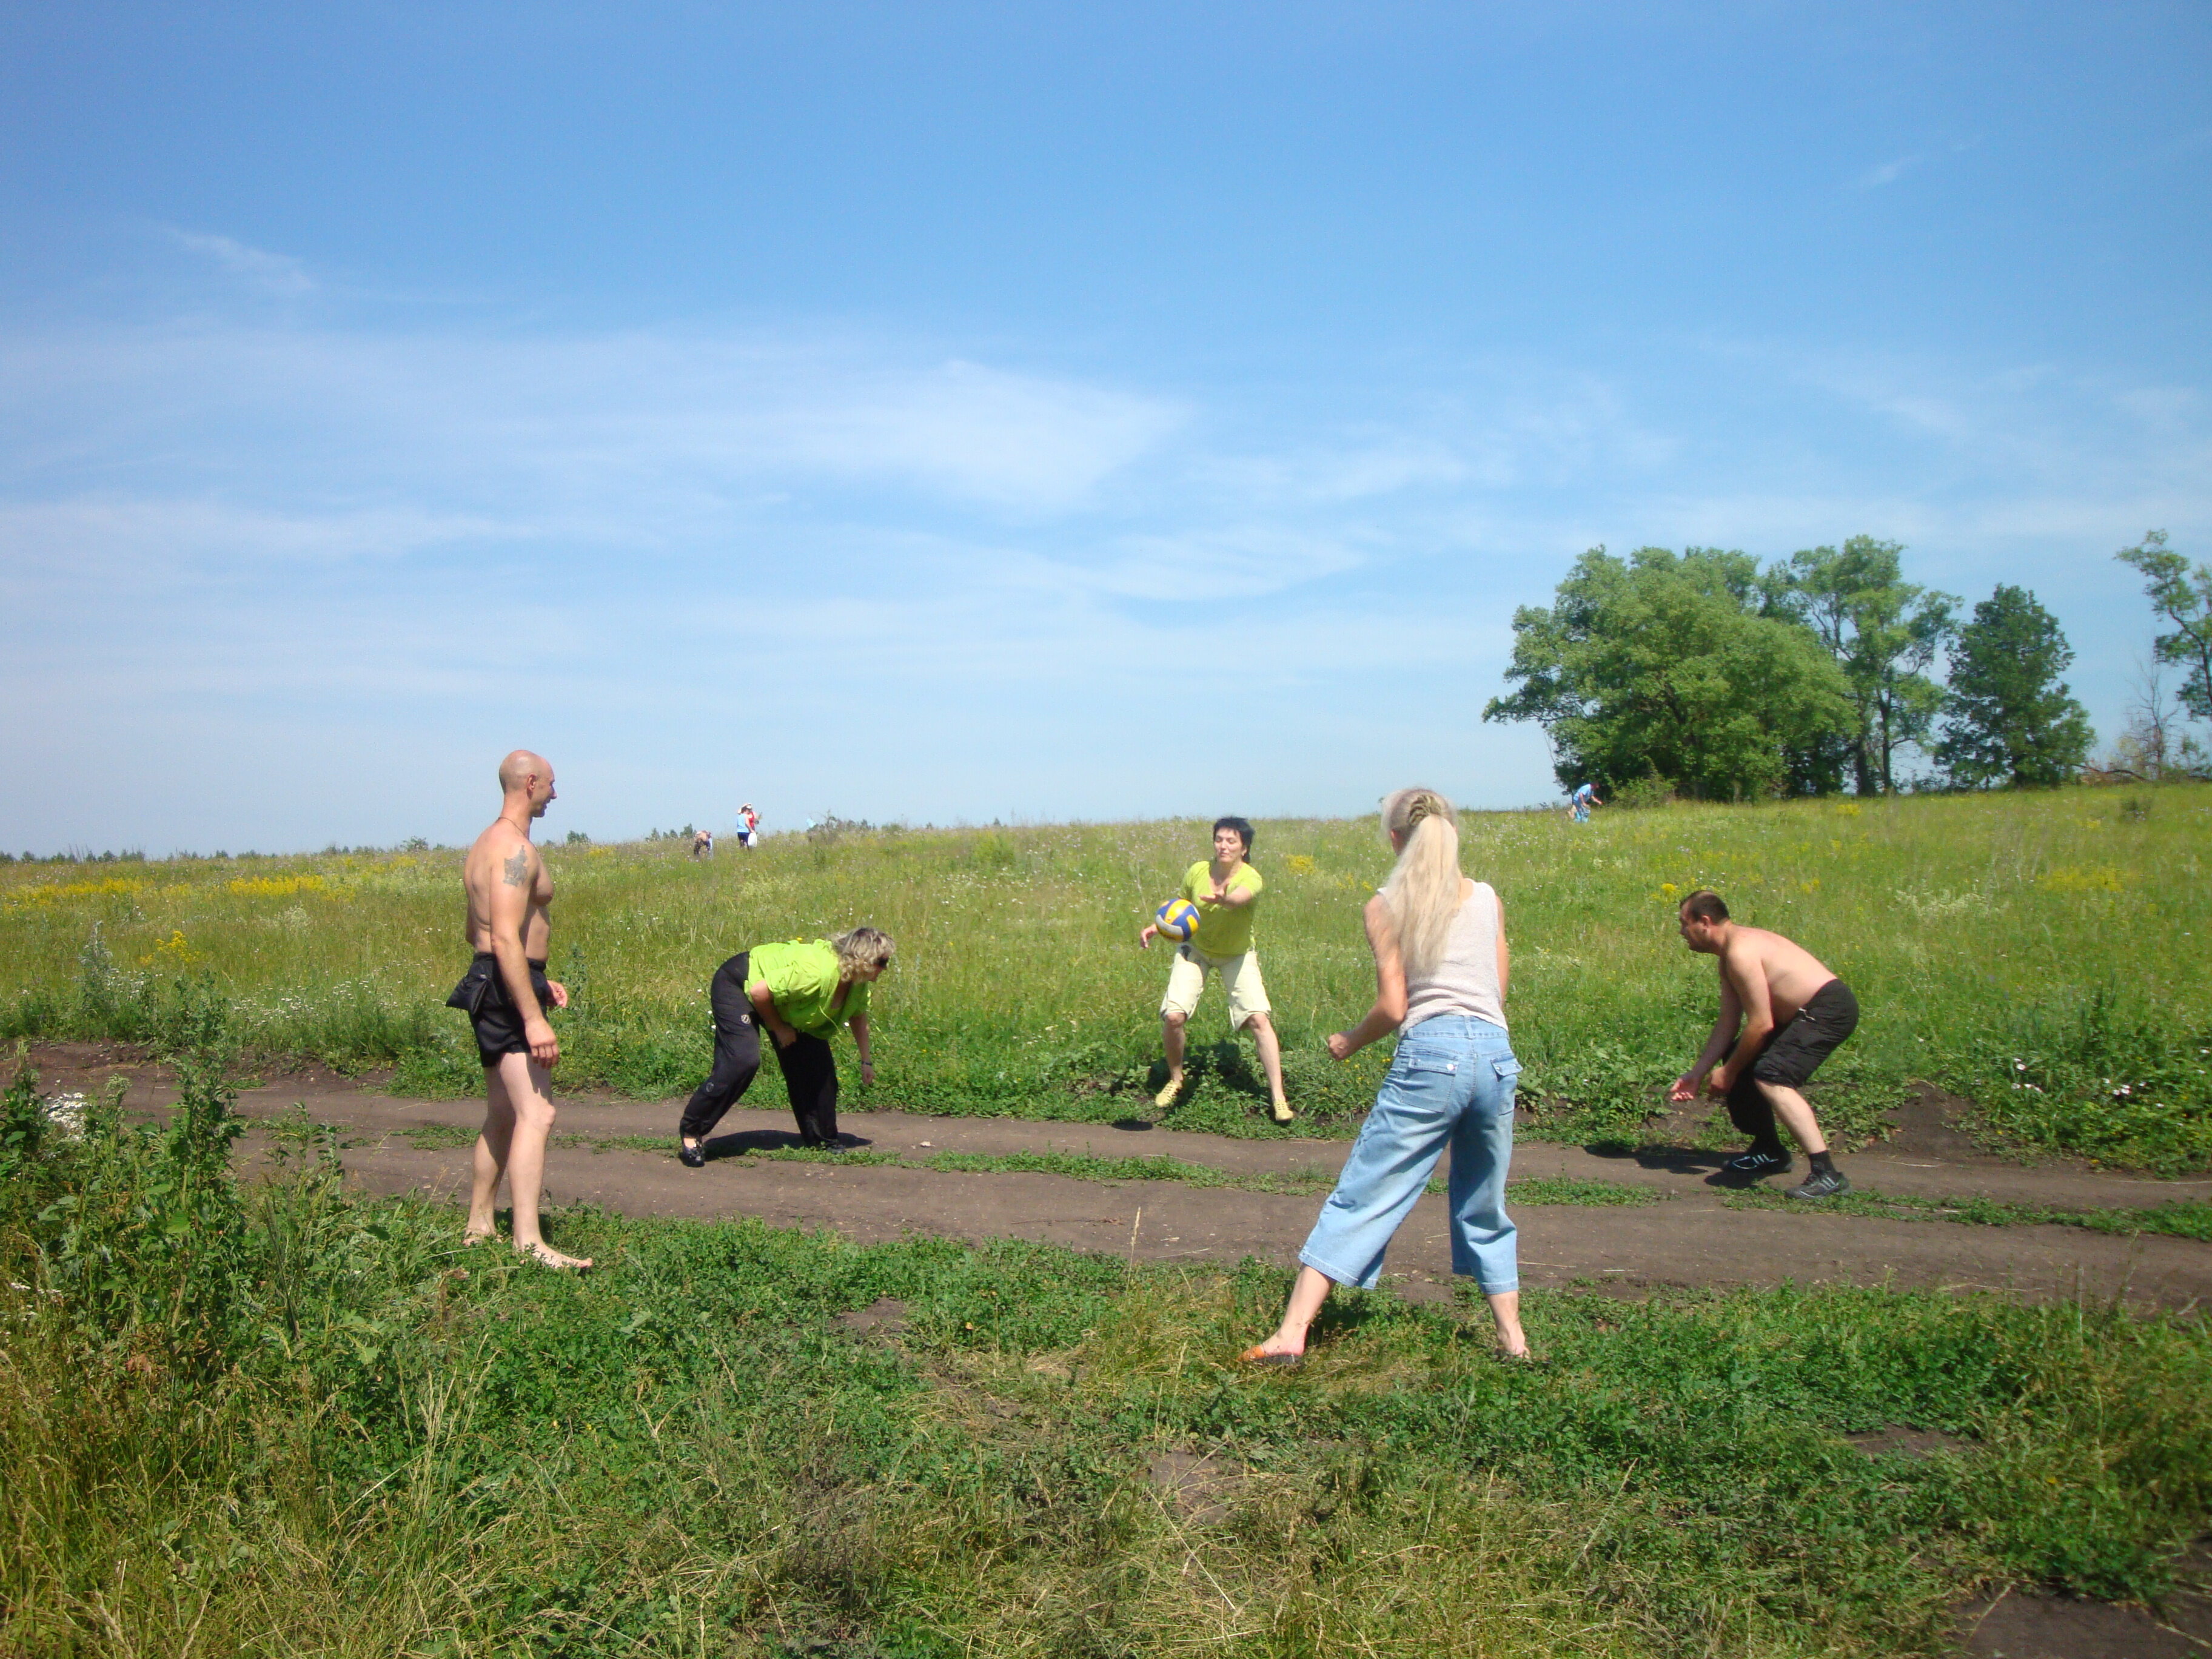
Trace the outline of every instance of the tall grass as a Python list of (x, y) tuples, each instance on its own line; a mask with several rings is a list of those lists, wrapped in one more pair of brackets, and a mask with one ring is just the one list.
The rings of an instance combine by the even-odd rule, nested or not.
[[(325, 1140), (301, 1124), (276, 1178), (242, 1188), (229, 1180), (228, 1085), (208, 1065), (187, 1067), (179, 1126), (161, 1132), (95, 1109), (80, 1140), (47, 1133), (27, 1079), (1, 1106), (0, 1651), (28, 1656), (951, 1655), (1677, 1655), (1947, 1652), (1946, 1604), (1974, 1588), (2023, 1579), (2103, 1595), (2155, 1597), (2212, 1504), (2212, 1340), (2197, 1321), (1882, 1291), (1684, 1296), (1632, 1305), (1595, 1296), (1532, 1295), (1527, 1321), (1545, 1365), (1502, 1365), (1476, 1326), (1376, 1293), (1334, 1304), (1303, 1370), (1255, 1376), (1231, 1358), (1279, 1308), (1282, 1274), (1157, 1269), (1026, 1243), (857, 1245), (762, 1227), (556, 1216), (556, 1237), (606, 1264), (587, 1279), (545, 1273), (496, 1248), (461, 1249), (450, 1212), (347, 1198)], [(1866, 1457), (1843, 1437), (1893, 1424), (1950, 1434), (1958, 1448), (1925, 1461)], [(839, 1314), (901, 1297), (896, 1341), (851, 1335)]]
[[(2205, 878), (2212, 787), (2172, 787), (1607, 811), (1580, 827), (1552, 812), (1468, 815), (1467, 866), (1500, 888), (1516, 957), (1511, 1016), (1543, 1134), (1631, 1134), (1696, 1049), (1714, 1012), (1711, 964), (1686, 953), (1673, 933), (1674, 898), (1700, 884), (1719, 887), (1742, 916), (1800, 938), (1855, 985), (1866, 1023), (1825, 1073), (1815, 1101), (1846, 1134), (1867, 1133), (1916, 1079), (1938, 1082), (1974, 1099), (1987, 1132), (2018, 1143), (2177, 1172), (2212, 1164), (2212, 978), (2197, 970), (2212, 930)], [(696, 864), (672, 842), (547, 849), (557, 884), (554, 968), (576, 996), (562, 1026), (562, 1079), (655, 1097), (696, 1084), (710, 1052), (706, 984), (717, 963), (750, 944), (874, 921), (898, 938), (899, 960), (878, 991), (879, 1103), (933, 1110), (1107, 1119), (1137, 1112), (1158, 1077), (1155, 1012), (1166, 963), (1134, 948), (1136, 930), (1206, 842), (1202, 823), (1151, 823), (791, 836)], [(162, 1038), (202, 975), (235, 1002), (241, 1040), (263, 1052), (310, 1054), (342, 1068), (396, 1066), (401, 1089), (461, 1092), (477, 1086), (464, 1019), (440, 1005), (464, 962), (455, 853), (0, 868), (0, 1034)], [(1269, 880), (1257, 933), (1302, 1133), (1340, 1133), (1370, 1098), (1385, 1054), (1332, 1065), (1320, 1039), (1358, 1016), (1372, 991), (1358, 907), (1389, 866), (1371, 820), (1263, 823), (1255, 859)], [(1218, 998), (1199, 1018), (1193, 1083), (1174, 1120), (1192, 1127), (1272, 1135), (1249, 1044), (1228, 1042)]]

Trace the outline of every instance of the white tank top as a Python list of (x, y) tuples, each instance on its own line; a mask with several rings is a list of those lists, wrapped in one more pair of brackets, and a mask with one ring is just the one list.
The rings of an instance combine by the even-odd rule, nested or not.
[(1401, 1035), (1423, 1021), (1441, 1015), (1467, 1015), (1504, 1028), (1506, 1024), (1498, 975), (1498, 902), (1492, 887), (1477, 880), (1453, 918), (1444, 955), (1419, 978), (1408, 978), (1407, 1013), (1399, 1029)]

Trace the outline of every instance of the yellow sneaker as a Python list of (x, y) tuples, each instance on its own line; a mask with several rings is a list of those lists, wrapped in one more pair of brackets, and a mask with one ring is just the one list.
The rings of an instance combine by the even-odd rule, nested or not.
[(1173, 1104), (1182, 1085), (1182, 1079), (1172, 1079), (1156, 1095), (1154, 1103), (1157, 1108), (1166, 1109)]
[(1295, 1113), (1285, 1101), (1279, 1100), (1272, 1103), (1273, 1120), (1279, 1124), (1286, 1124), (1295, 1120)]

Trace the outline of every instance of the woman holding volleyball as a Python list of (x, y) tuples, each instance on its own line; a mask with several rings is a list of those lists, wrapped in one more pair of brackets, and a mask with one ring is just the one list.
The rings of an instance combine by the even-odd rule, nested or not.
[[(1186, 872), (1179, 894), (1198, 911), (1196, 930), (1178, 947), (1160, 1011), (1169, 1078), (1154, 1103), (1162, 1109), (1172, 1104), (1184, 1081), (1185, 1026), (1199, 1000), (1209, 972), (1219, 975), (1229, 1003), (1232, 1031), (1250, 1027), (1268, 1086), (1274, 1121), (1287, 1124), (1294, 1116), (1285, 1095), (1279, 1042), (1270, 1020), (1270, 1008), (1252, 940), (1255, 906), (1265, 885), (1258, 872), (1247, 862), (1254, 836), (1253, 825), (1240, 817), (1224, 817), (1212, 825), (1213, 859), (1194, 863)], [(1146, 949), (1164, 930), (1149, 924), (1140, 933), (1139, 944)]]
[(1374, 1287), (1391, 1237), (1415, 1204), (1444, 1147), (1451, 1148), (1449, 1188), (1453, 1273), (1474, 1277), (1489, 1302), (1504, 1353), (1520, 1359), (1528, 1352), (1518, 1316), (1516, 1229), (1502, 1205), (1510, 1153), (1517, 1062), (1510, 1046), (1504, 1011), (1510, 963), (1500, 899), (1488, 885), (1462, 876), (1453, 807), (1432, 790), (1399, 790), (1383, 802), (1382, 826), (1398, 861), (1387, 885), (1365, 905), (1365, 925), (1376, 969), (1377, 999), (1358, 1026), (1328, 1037), (1329, 1052), (1340, 1060), (1395, 1029), (1399, 1038), (1393, 1063), (1335, 1188), (1300, 1253), (1300, 1269), (1278, 1331), (1242, 1356), (1252, 1363), (1294, 1365), (1304, 1352), (1308, 1330), (1334, 1283)]
[(868, 1000), (870, 988), (890, 963), (894, 941), (875, 927), (860, 926), (830, 940), (772, 942), (740, 952), (720, 965), (709, 986), (716, 1042), (711, 1073), (690, 1097), (682, 1118), (680, 1161), (690, 1168), (704, 1166), (706, 1139), (732, 1105), (743, 1096), (761, 1066), (760, 1030), (766, 1027), (773, 1040), (803, 1146), (833, 1150), (842, 1147), (836, 1115), (839, 1085), (831, 1041), (840, 1025), (849, 1026), (856, 1045), (864, 1086), (873, 1082)]

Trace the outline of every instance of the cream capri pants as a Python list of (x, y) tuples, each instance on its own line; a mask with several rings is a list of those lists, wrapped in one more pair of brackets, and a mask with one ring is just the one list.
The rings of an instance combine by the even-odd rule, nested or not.
[(1254, 1016), (1271, 1012), (1255, 950), (1224, 958), (1213, 958), (1187, 944), (1177, 948), (1160, 1010), (1163, 1016), (1179, 1014), (1187, 1018), (1195, 1012), (1209, 970), (1218, 975), (1228, 998), (1232, 1030), (1241, 1030)]

